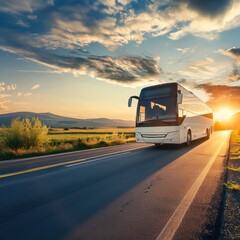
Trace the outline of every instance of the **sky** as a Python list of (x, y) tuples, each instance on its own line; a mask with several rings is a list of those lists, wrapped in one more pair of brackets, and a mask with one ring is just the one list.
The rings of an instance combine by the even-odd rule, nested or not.
[(58, 115), (81, 118), (105, 118), (135, 120), (136, 102), (131, 109), (127, 107), (128, 98), (133, 95), (138, 95), (143, 87), (158, 84), (172, 82), (178, 82), (195, 93), (199, 97), (210, 105), (215, 112), (225, 108), (235, 111), (240, 111), (240, 0), (161, 0), (157, 1), (145, 0), (101, 0), (97, 1), (85, 0), (79, 1), (71, 0), (67, 1), (59, 0), (0, 0), (0, 113), (5, 113), (22, 111), (43, 112), (50, 112)]

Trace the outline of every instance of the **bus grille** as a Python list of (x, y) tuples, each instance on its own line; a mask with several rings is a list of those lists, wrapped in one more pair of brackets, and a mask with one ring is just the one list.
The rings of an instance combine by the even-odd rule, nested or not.
[(167, 134), (142, 134), (141, 136), (144, 138), (165, 138)]

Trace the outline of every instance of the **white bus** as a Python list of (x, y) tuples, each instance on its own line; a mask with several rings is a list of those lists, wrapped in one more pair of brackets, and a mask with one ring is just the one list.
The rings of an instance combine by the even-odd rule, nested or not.
[(156, 145), (167, 144), (180, 144), (185, 143), (188, 145), (194, 140), (205, 137), (209, 138), (212, 132), (213, 126), (213, 116), (212, 111), (209, 106), (202, 101), (191, 92), (187, 90), (178, 83), (168, 83), (147, 87), (142, 89), (139, 97), (135, 96), (129, 97), (128, 106), (131, 107), (133, 98), (138, 100), (136, 119), (136, 142), (151, 143)]

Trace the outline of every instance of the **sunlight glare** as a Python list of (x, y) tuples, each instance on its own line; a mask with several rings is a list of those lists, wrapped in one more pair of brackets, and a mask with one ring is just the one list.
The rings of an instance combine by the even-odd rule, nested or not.
[(232, 110), (228, 109), (223, 109), (219, 110), (220, 111), (214, 113), (214, 119), (218, 121), (220, 121), (229, 120), (232, 116), (234, 113)]

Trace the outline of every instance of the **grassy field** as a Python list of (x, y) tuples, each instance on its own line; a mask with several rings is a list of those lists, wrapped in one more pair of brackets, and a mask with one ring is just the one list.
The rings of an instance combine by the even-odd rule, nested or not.
[(50, 129), (47, 137), (49, 141), (53, 139), (57, 140), (72, 140), (88, 138), (99, 137), (103, 138), (110, 137), (121, 136), (126, 138), (130, 140), (135, 138), (135, 128), (101, 128), (97, 129), (71, 129), (67, 130), (61, 129)]
[(49, 134), (48, 132), (47, 138), (48, 142), (52, 145), (58, 145), (62, 143), (66, 143), (75, 144), (73, 143), (80, 140), (82, 141), (89, 145), (98, 143), (99, 142), (103, 141), (108, 142), (121, 140), (127, 142), (135, 141), (135, 129), (133, 128), (112, 128), (106, 129), (108, 128), (104, 129), (85, 129), (87, 130), (79, 129), (80, 130), (72, 129), (67, 130), (59, 129), (50, 129)]
[(135, 128), (116, 128), (82, 129), (49, 129), (48, 135), (46, 137), (46, 142), (44, 146), (37, 148), (25, 150), (25, 149), (12, 150), (4, 147), (3, 143), (3, 139), (0, 128), (0, 160), (12, 159), (16, 158), (29, 157), (63, 152), (80, 150), (84, 149), (95, 148), (114, 145), (124, 144), (130, 142), (135, 142)]
[[(124, 135), (128, 137), (129, 138), (134, 138), (135, 136), (135, 128), (106, 128), (86, 129), (73, 129), (65, 130), (61, 128), (51, 128), (49, 131), (47, 136), (48, 140), (55, 139), (60, 140), (58, 139), (66, 140), (70, 140), (86, 138), (91, 137), (102, 137), (118, 135)], [(2, 141), (2, 137), (1, 130), (2, 130), (0, 127), (0, 142)]]

